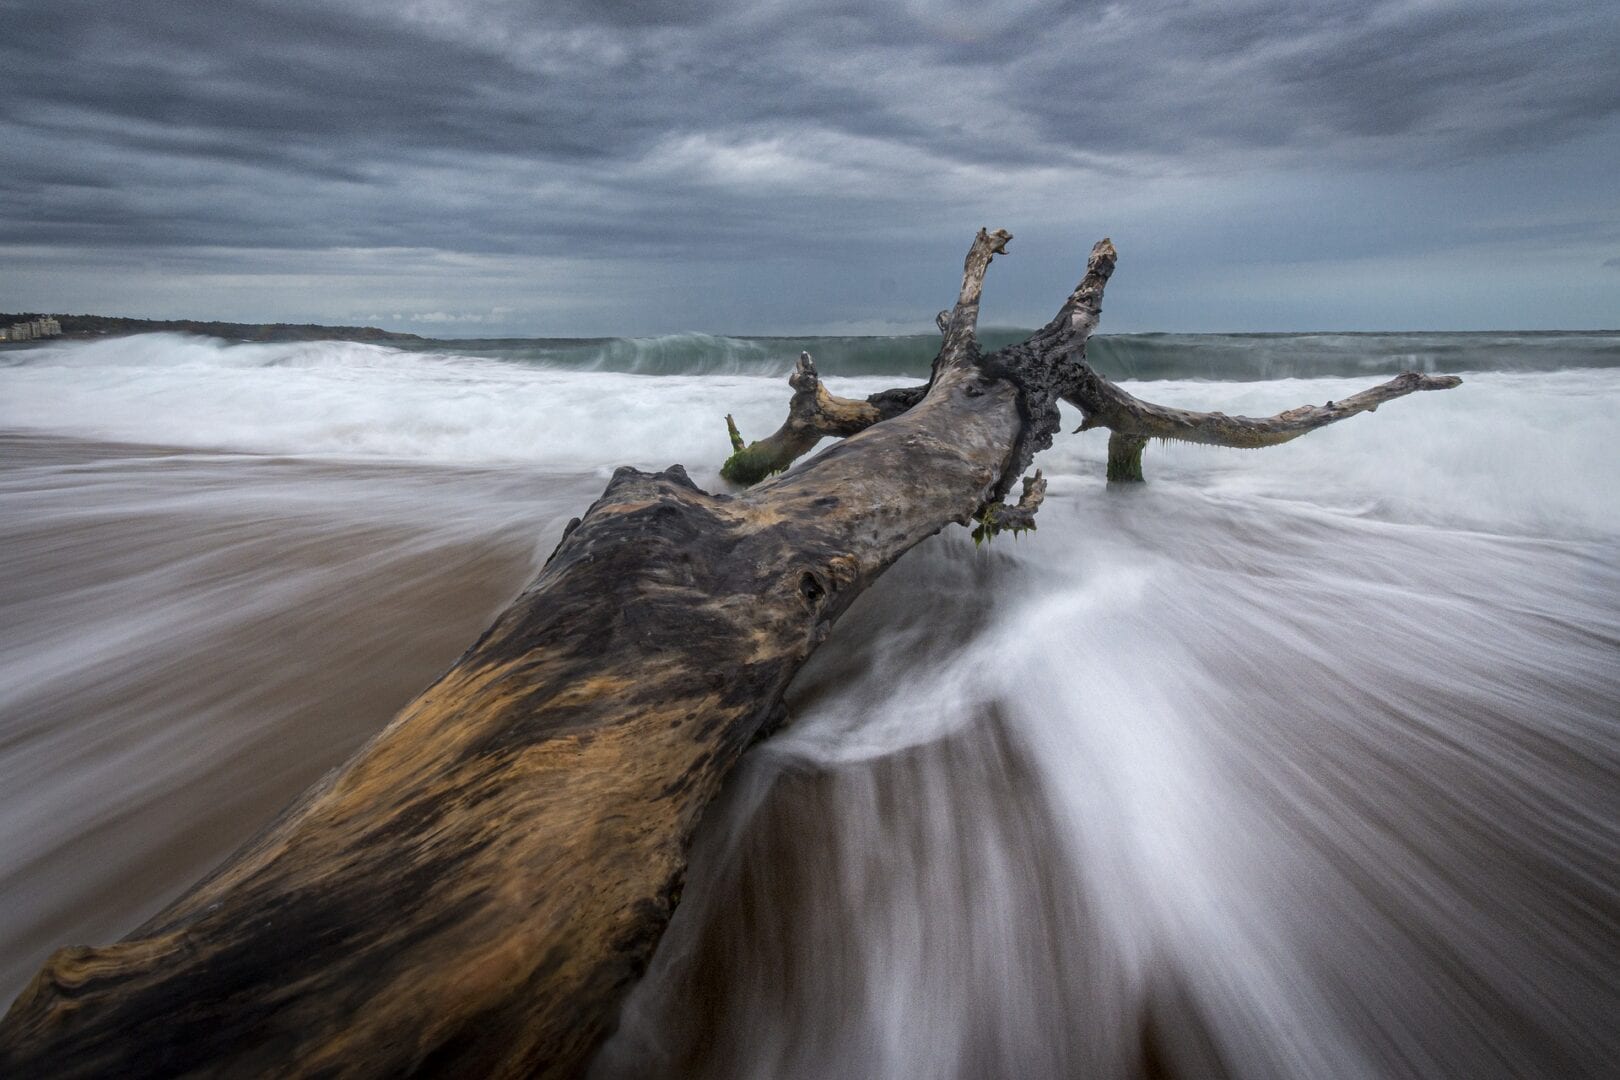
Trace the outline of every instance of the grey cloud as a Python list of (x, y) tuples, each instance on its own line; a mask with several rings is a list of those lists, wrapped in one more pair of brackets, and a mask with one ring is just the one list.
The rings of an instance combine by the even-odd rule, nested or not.
[[(1101, 66), (1087, 56), (1045, 55), (1016, 91), (1022, 106), (1039, 119), (1044, 136), (1054, 141), (1174, 153), (1222, 151), (1315, 155), (1341, 165), (1450, 160), (1557, 142), (1620, 111), (1620, 74), (1610, 60), (1620, 48), (1620, 15), (1585, 4), (1549, 4), (1528, 10), (1497, 5), (1340, 4), (1303, 6), (1275, 1), (1202, 9), (1133, 7), (1133, 22), (1107, 43)], [(1054, 95), (1066, 73), (1073, 93)]]
[[(0, 226), (9, 244), (98, 249), (270, 252), (401, 248), (677, 264), (711, 260), (796, 259), (813, 275), (848, 257), (851, 236), (893, 247), (897, 278), (924, 255), (950, 260), (958, 229), (998, 220), (1069, 221), (1081, 212), (1144, 223), (1140, 191), (1174, 192), (1157, 214), (1213, 237), (1238, 228), (1201, 223), (1186, 201), (1210, 200), (1205, 216), (1245, 222), (1258, 257), (1302, 259), (1327, 239), (1348, 256), (1399, 243), (1410, 253), (1557, 230), (1423, 213), (1438, 200), (1420, 181), (1459, 168), (1504, 199), (1581, 206), (1563, 225), (1570, 245), (1614, 227), (1615, 210), (1576, 181), (1550, 175), (1540, 191), (1508, 184), (1495, 162), (1593, 139), (1611, 155), (1620, 107), (1620, 9), (1590, 4), (1299, 3), (1250, 0), (1218, 5), (949, 2), (795, 4), (476, 0), (453, 3), (126, 0), (22, 0), (0, 40)], [(1373, 173), (1388, 192), (1421, 187), (1406, 210), (1372, 186), (1338, 212), (1311, 197), (1312, 182)], [(1255, 211), (1240, 179), (1293, 201)], [(1353, 211), (1373, 220), (1356, 230), (1340, 221)]]
[[(1370, 137), (1424, 135), (1442, 151), (1499, 137), (1556, 138), (1569, 126), (1611, 115), (1620, 100), (1620, 77), (1604, 59), (1620, 48), (1620, 19), (1579, 8), (1540, 7), (1536, 14), (1474, 6), (1440, 15), (1383, 4), (1302, 10), (1280, 2), (1199, 15), (1181, 7), (915, 4), (899, 10), (802, 7), (759, 16), (747, 6), (581, 5), (576, 12), (505, 4), (469, 6), (478, 33), (448, 34), (442, 24), (410, 23), (359, 7), (231, 0), (208, 5), (63, 1), (23, 9), (5, 78), (9, 118), (71, 136), (75, 121), (45, 114), (100, 115), (110, 126), (133, 121), (170, 130), (129, 136), (136, 151), (231, 156), (312, 168), (315, 155), (390, 158), (429, 148), (555, 160), (630, 157), (670, 130), (714, 130), (752, 123), (825, 126), (855, 135), (947, 148), (953, 157), (1041, 156), (1042, 145), (1106, 153), (1169, 154), (1196, 144), (1241, 149), (1300, 144), (1354, 158)], [(988, 130), (980, 117), (898, 96), (950, 85), (968, 72), (989, 79), (982, 106), (1007, 110), (1023, 130)], [(601, 22), (607, 56), (570, 56), (544, 36), (573, 26), (571, 19)], [(861, 53), (874, 83), (897, 70), (912, 73), (886, 97), (829, 71), (843, 49)]]
[(549, 156), (597, 156), (609, 151), (591, 126), (589, 112), (574, 104), (564, 89), (514, 67), (492, 49), (475, 49), (336, 8), (319, 10), (237, 1), (210, 5), (57, 3), (37, 25), (7, 39), (13, 50), (4, 77), (11, 120), (69, 138), (81, 127), (100, 139), (144, 152), (285, 162), (295, 170), (309, 167), (309, 158), (351, 159), (359, 152), (430, 145), (447, 149), (490, 150), (518, 147)]

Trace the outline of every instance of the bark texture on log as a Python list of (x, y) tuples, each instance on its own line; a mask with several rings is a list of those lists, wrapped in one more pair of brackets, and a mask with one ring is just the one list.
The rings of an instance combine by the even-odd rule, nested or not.
[[(967, 523), (997, 501), (1027, 460), (1029, 416), (1044, 407), (1043, 427), (1056, 427), (1055, 401), (1044, 382), (1037, 402), (1014, 374), (985, 363), (973, 335), (981, 277), (1008, 236), (981, 232), (968, 257), (962, 294), (925, 397), (887, 422), (870, 425), (802, 467), (734, 497), (700, 492), (678, 465), (655, 475), (624, 468), (562, 541), (536, 580), (457, 664), (343, 767), (320, 783), (207, 879), (118, 945), (56, 952), (0, 1023), (0, 1075), (373, 1075), (574, 1076), (611, 1025), (620, 998), (643, 969), (679, 898), (688, 843), (699, 816), (742, 751), (781, 721), (784, 688), (855, 596), (906, 550), (951, 522)], [(1087, 269), (1098, 294), (1113, 265), (1111, 247)]]

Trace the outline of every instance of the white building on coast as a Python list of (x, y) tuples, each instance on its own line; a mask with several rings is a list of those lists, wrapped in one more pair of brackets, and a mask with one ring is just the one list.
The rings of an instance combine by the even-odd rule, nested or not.
[(59, 321), (49, 316), (43, 316), (35, 319), (16, 322), (7, 327), (0, 327), (0, 341), (24, 341), (57, 336), (62, 333)]

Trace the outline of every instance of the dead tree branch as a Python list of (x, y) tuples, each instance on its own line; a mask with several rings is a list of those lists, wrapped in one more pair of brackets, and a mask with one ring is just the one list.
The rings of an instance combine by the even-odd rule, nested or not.
[[(1266, 418), (1232, 417), (1216, 412), (1192, 412), (1138, 399), (1094, 370), (1085, 359), (1085, 347), (1100, 321), (1102, 293), (1118, 255), (1107, 238), (1093, 248), (1086, 274), (1052, 320), (1021, 343), (1001, 350), (986, 360), (988, 369), (1033, 364), (1061, 384), (1059, 397), (1081, 409), (1084, 422), (1075, 430), (1109, 429), (1108, 474), (1109, 481), (1142, 481), (1141, 456), (1149, 438), (1172, 439), (1208, 445), (1255, 448), (1277, 445), (1413, 392), (1451, 388), (1461, 384), (1459, 377), (1409, 372), (1352, 396), (1320, 406), (1303, 406)], [(796, 371), (789, 418), (778, 433), (754, 446), (768, 447), (756, 459), (770, 463), (769, 472), (783, 471), (825, 435), (846, 435), (908, 409), (927, 387), (884, 391), (860, 403), (825, 395), (835, 406), (831, 418), (815, 403), (800, 404)], [(973, 336), (984, 274), (994, 254), (1004, 253), (1008, 235), (980, 231), (966, 262), (962, 292), (955, 309), (935, 317), (945, 338), (933, 373), (971, 353), (977, 363), (979, 345)], [(722, 473), (738, 483), (749, 483), (754, 473), (739, 467)], [(808, 354), (801, 354), (801, 367), (809, 362)]]
[(1234, 417), (1217, 412), (1195, 412), (1160, 405), (1138, 399), (1085, 365), (1078, 386), (1064, 397), (1082, 410), (1083, 421), (1077, 431), (1101, 428), (1110, 429), (1108, 479), (1114, 481), (1142, 480), (1141, 455), (1148, 439), (1157, 438), (1228, 447), (1257, 448), (1277, 445), (1362, 412), (1373, 412), (1383, 403), (1414, 392), (1454, 388), (1462, 382), (1457, 376), (1439, 376), (1408, 372), (1354, 395), (1321, 406), (1305, 405), (1266, 418)]

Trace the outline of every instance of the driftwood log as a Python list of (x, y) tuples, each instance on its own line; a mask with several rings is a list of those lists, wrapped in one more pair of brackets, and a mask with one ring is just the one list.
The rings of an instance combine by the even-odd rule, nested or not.
[[(1412, 391), (1456, 385), (1457, 380), (1410, 374), (1343, 401), (1258, 420), (1172, 410), (1137, 400), (1094, 372), (1083, 359), (1117, 255), (1106, 239), (1093, 248), (1084, 277), (1052, 322), (1022, 343), (985, 355), (974, 336), (982, 278), (1010, 236), (981, 230), (968, 253), (959, 300), (940, 320), (944, 340), (927, 384), (852, 402), (827, 394), (807, 356), (795, 371), (788, 423), (772, 437), (737, 449), (726, 474), (757, 485), (736, 496), (699, 491), (679, 465), (655, 474), (620, 468), (598, 501), (570, 525), (540, 574), (472, 648), (349, 762), (316, 785), (206, 879), (115, 946), (58, 950), (0, 1022), (0, 1076), (575, 1076), (614, 1023), (619, 1002), (646, 965), (680, 897), (692, 830), (741, 753), (783, 721), (785, 688), (851, 601), (909, 548), (953, 522), (975, 526), (980, 535), (1031, 527), (1046, 487), (1036, 472), (1014, 506), (1003, 499), (1059, 428), (1059, 400), (1079, 405), (1087, 427), (1109, 427), (1123, 474), (1140, 477), (1140, 445), (1154, 436), (1250, 447), (1279, 442)], [(847, 437), (803, 465), (785, 471), (827, 433)]]

